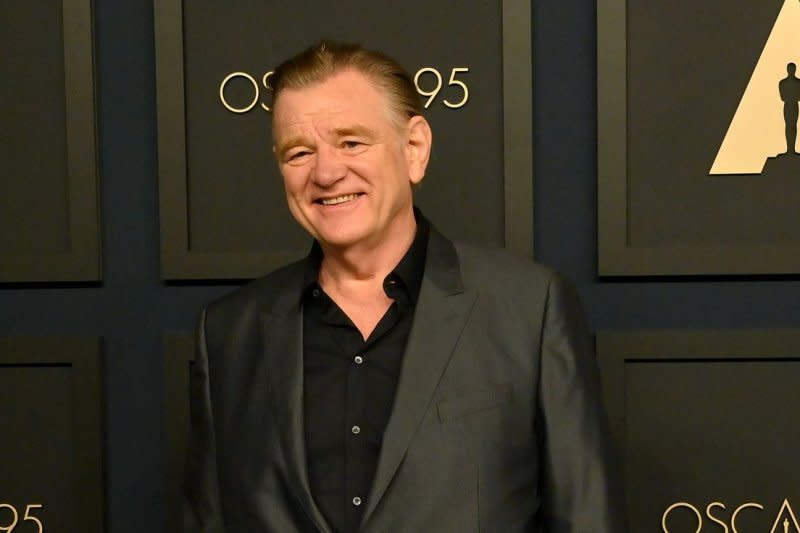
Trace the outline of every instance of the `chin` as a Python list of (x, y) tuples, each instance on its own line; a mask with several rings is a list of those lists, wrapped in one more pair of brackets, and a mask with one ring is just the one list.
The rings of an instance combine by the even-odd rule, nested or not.
[(337, 235), (338, 236), (325, 236), (321, 235), (318, 240), (324, 245), (331, 248), (342, 249), (346, 249), (363, 241), (364, 240), (356, 237), (349, 237)]
[(323, 244), (335, 248), (346, 248), (357, 244), (366, 240), (368, 234), (362, 230), (354, 228), (349, 228), (338, 231), (321, 231), (317, 233), (317, 239)]

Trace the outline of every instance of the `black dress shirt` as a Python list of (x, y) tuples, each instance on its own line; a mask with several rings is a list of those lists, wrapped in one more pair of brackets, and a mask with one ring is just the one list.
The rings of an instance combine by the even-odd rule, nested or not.
[(385, 294), (394, 301), (366, 340), (340, 307), (326, 294), (317, 281), (322, 253), (316, 242), (312, 249), (313, 267), (307, 272), (303, 302), (304, 413), (307, 467), (312, 496), (334, 531), (349, 533), (358, 530), (375, 472), (385, 430), (394, 402), (395, 392), (423, 276), (429, 229), (429, 223), (417, 213), (417, 229), (414, 241), (394, 270), (383, 280)]

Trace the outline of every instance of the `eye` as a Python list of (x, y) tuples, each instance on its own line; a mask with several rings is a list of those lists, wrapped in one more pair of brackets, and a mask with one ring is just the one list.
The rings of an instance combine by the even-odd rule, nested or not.
[(348, 152), (357, 152), (364, 149), (367, 145), (362, 140), (356, 139), (345, 139), (338, 144), (344, 150)]
[(286, 161), (291, 162), (295, 162), (300, 161), (307, 156), (311, 154), (310, 150), (302, 149), (298, 149), (290, 152), (286, 154)]

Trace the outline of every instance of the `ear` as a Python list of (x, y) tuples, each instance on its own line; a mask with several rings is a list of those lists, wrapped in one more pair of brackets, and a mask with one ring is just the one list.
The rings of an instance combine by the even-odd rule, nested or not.
[(417, 184), (422, 181), (428, 164), (432, 143), (432, 132), (429, 124), (425, 118), (420, 115), (417, 115), (409, 119), (407, 126), (407, 136), (405, 150), (409, 174), (409, 179), (412, 184)]

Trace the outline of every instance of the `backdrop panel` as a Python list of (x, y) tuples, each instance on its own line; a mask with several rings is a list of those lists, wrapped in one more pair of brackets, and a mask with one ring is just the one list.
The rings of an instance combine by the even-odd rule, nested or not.
[(271, 152), (270, 94), (265, 79), (275, 64), (322, 38), (358, 41), (394, 56), (417, 77), (417, 85), (428, 106), (426, 114), (434, 130), (433, 154), (426, 178), (417, 194), (418, 204), (440, 229), (457, 240), (507, 247), (532, 256), (532, 164), (530, 4), (523, 0), (471, 3), (468, 8), (454, 0), (432, 3), (423, 0), (387, 5), (366, 0), (350, 2), (344, 11), (340, 2), (295, 1), (291, 10), (275, 11), (269, 3), (164, 0), (155, 4), (156, 23), (162, 276), (169, 279), (253, 278), (308, 252), (309, 239), (291, 218), (286, 206), (281, 179)]
[(598, 126), (599, 274), (606, 275), (769, 274), (800, 272), (800, 213), (795, 202), (800, 194), (800, 157), (795, 140), (787, 140), (789, 126), (797, 127), (797, 102), (800, 98), (800, 79), (787, 74), (789, 63), (800, 64), (800, 3), (794, 0), (768, 0), (755, 3), (744, 0), (660, 0), (644, 3), (611, 0), (598, 3)]
[(659, 531), (670, 533), (719, 530), (773, 532), (800, 531), (795, 522), (795, 510), (800, 504), (800, 467), (795, 458), (800, 429), (792, 413), (800, 377), (800, 330), (782, 331), (679, 331), (623, 333), (602, 331), (598, 333), (598, 350), (608, 408), (615, 437), (623, 452), (631, 531)]
[(89, 281), (100, 279), (98, 186), (96, 146), (91, 4), (90, 0), (64, 0), (60, 2), (34, 3), (20, 2), (4, 4), (0, 27), (0, 65), (5, 73), (0, 88), (0, 122), (3, 126), (0, 143), (0, 282)]
[(0, 441), (0, 529), (23, 532), (43, 531), (55, 531), (69, 533), (104, 532), (104, 500), (102, 426), (102, 395), (99, 339), (13, 338), (0, 338), (0, 424), (4, 436)]

